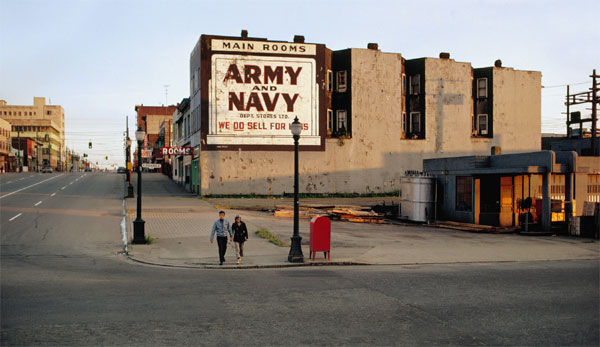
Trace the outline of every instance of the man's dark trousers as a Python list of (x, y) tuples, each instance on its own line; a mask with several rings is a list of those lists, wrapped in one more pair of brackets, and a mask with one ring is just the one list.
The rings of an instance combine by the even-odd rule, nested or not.
[(227, 247), (227, 237), (221, 237), (217, 236), (217, 241), (218, 245), (220, 262), (222, 263), (225, 262), (225, 255)]

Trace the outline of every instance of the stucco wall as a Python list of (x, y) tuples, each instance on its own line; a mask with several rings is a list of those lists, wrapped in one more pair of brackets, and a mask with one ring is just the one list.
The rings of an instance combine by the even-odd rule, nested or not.
[(494, 134), (493, 145), (498, 145), (502, 147), (502, 153), (510, 153), (536, 151), (541, 150), (541, 73), (534, 71), (520, 71), (509, 68), (493, 68), (494, 96)]
[[(426, 139), (401, 139), (402, 119), (402, 58), (400, 54), (364, 49), (351, 49), (352, 131), (352, 139), (326, 139), (326, 151), (300, 152), (300, 191), (315, 193), (348, 193), (391, 192), (399, 189), (399, 177), (407, 170), (422, 170), (422, 159), (467, 155), (489, 155), (491, 146), (501, 146), (504, 153), (540, 150), (541, 128), (540, 73), (502, 69), (494, 77), (495, 89), (494, 138), (472, 138), (472, 68), (470, 64), (447, 59), (426, 59), (425, 67)], [(279, 194), (293, 191), (293, 151), (213, 151), (203, 150), (200, 155), (202, 194)], [(504, 91), (505, 87), (518, 90)]]

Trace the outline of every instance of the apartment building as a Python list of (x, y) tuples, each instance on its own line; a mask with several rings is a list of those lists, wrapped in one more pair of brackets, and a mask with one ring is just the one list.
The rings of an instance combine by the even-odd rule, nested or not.
[[(160, 148), (157, 142), (159, 141), (160, 135), (161, 124), (166, 121), (169, 122), (176, 108), (174, 105), (164, 106), (146, 106), (142, 105), (136, 105), (135, 110), (137, 114), (137, 125), (141, 127), (146, 132), (146, 136), (144, 145), (147, 152), (143, 152), (143, 162), (147, 162), (156, 163), (161, 162), (162, 155), (160, 152)], [(137, 149), (133, 160), (137, 162)], [(146, 158), (144, 153), (148, 153)]]
[[(11, 137), (18, 140), (23, 138), (30, 139), (34, 142), (41, 143), (41, 155), (40, 166), (49, 166), (57, 170), (62, 171), (66, 169), (65, 124), (65, 120), (64, 109), (59, 105), (54, 105), (46, 104), (45, 98), (41, 97), (34, 97), (33, 105), (10, 105), (4, 100), (0, 100), (0, 118), (4, 119), (11, 124)], [(37, 171), (37, 167), (32, 169)]]
[(365, 49), (352, 48), (333, 52), (322, 44), (305, 43), (303, 37), (297, 35), (292, 42), (270, 41), (263, 38), (252, 38), (243, 33), (241, 37), (202, 35), (192, 52), (190, 63), (191, 118), (194, 123), (194, 109), (200, 109), (199, 132), (197, 121), (192, 128), (199, 138), (190, 144), (199, 152), (199, 193), (203, 195), (216, 194), (280, 194), (292, 191), (293, 145), (289, 125), (296, 116), (304, 126), (300, 139), (300, 191), (306, 193), (381, 193), (399, 190), (399, 177), (407, 170), (422, 170), (423, 159), (457, 156), (489, 154), (492, 147), (501, 147), (504, 154), (539, 150), (541, 142), (541, 72), (521, 71), (499, 65), (475, 70), (469, 62), (457, 62), (444, 52), (437, 58), (406, 59), (399, 53), (382, 52), (374, 42)]

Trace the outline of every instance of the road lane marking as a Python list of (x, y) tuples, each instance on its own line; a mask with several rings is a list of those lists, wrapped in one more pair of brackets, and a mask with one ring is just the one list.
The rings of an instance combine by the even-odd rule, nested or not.
[(36, 206), (37, 206), (43, 202), (41, 201), (40, 201), (35, 204), (33, 205)]
[(75, 182), (70, 182), (69, 185), (71, 185)]
[(56, 191), (55, 193), (53, 193), (52, 192), (51, 197), (56, 195)]
[(14, 194), (24, 190), (35, 186), (45, 182), (59, 177), (63, 175), (64, 174), (60, 174), (60, 175), (55, 176), (45, 180), (39, 182), (28, 186), (20, 189), (16, 191), (0, 196), (0, 199)]
[(65, 186), (60, 189), (62, 190), (66, 189), (66, 187), (68, 186)]
[(12, 221), (22, 215), (22, 213), (20, 213), (16, 215), (10, 219), (8, 220), (11, 221)]

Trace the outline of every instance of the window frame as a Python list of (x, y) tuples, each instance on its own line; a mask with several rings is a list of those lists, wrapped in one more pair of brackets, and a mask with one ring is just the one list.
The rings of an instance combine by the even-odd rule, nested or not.
[(326, 90), (329, 92), (333, 92), (334, 88), (334, 80), (333, 71), (328, 69), (326, 73)]
[(402, 73), (401, 82), (402, 95), (407, 95), (407, 81), (406, 74), (404, 73)]
[(328, 133), (333, 133), (334, 131), (334, 114), (332, 109), (327, 109), (327, 129)]
[[(488, 96), (488, 80), (485, 76), (484, 78), (477, 78), (476, 85), (477, 83), (477, 97), (478, 99), (487, 98)], [(480, 86), (480, 82), (484, 82), (485, 84), (483, 88)], [(485, 92), (483, 96), (481, 92), (483, 89)]]
[[(421, 118), (421, 112), (419, 111), (411, 111), (409, 114), (409, 132), (407, 132), (411, 135), (420, 135), (422, 131)], [(419, 128), (416, 132), (413, 128), (414, 122), (415, 117), (418, 121), (418, 128)]]
[[(410, 75), (410, 83), (409, 87), (410, 87), (409, 91), (411, 95), (416, 95), (420, 94), (420, 74)], [(412, 82), (414, 81), (417, 81), (417, 83)], [(417, 89), (416, 91), (414, 90)], [(416, 89), (415, 87), (416, 85)]]
[(341, 130), (340, 122), (342, 119), (344, 120), (343, 125), (345, 125), (344, 128), (344, 134), (341, 135), (343, 135), (348, 132), (348, 125), (347, 110), (336, 110), (336, 115), (335, 124), (336, 128), (335, 131), (339, 133)]
[(347, 82), (348, 84), (347, 77), (347, 70), (342, 70), (344, 71), (337, 71), (336, 76), (337, 91), (340, 92), (345, 92), (347, 89)]
[[(482, 136), (486, 136), (489, 135), (489, 118), (488, 114), (477, 114), (476, 123), (477, 121), (477, 134)], [(480, 126), (482, 124), (481, 123), (480, 119), (484, 118), (485, 118), (485, 130), (482, 130)]]

